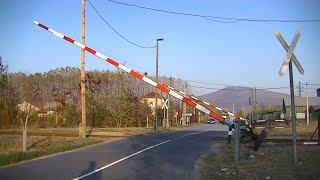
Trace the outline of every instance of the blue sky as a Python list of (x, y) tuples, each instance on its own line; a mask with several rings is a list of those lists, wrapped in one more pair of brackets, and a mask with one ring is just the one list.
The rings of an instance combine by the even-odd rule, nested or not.
[[(144, 46), (154, 46), (157, 38), (162, 38), (159, 49), (159, 74), (187, 80), (190, 85), (214, 88), (224, 88), (214, 84), (221, 84), (264, 88), (289, 86), (288, 70), (284, 76), (279, 76), (278, 72), (286, 54), (283, 48), (274, 35), (274, 31), (279, 31), (289, 45), (296, 30), (301, 30), (301, 35), (294, 53), (302, 65), (305, 71), (305, 75), (300, 75), (294, 66), (294, 82), (296, 86), (299, 81), (303, 83), (320, 84), (319, 74), (320, 60), (320, 22), (306, 23), (276, 23), (254, 22), (219, 23), (201, 18), (161, 13), (112, 3), (106, 0), (89, 0), (107, 21), (120, 33), (131, 41)], [(80, 67), (80, 49), (58, 38), (33, 24), (35, 20), (63, 34), (80, 41), (81, 29), (81, 0), (27, 0), (1, 0), (0, 5), (0, 55), (9, 66), (10, 72), (23, 72), (27, 73), (44, 72), (60, 67)], [(237, 1), (217, 0), (178, 0), (174, 1), (166, 0), (120, 0), (118, 1), (164, 10), (206, 15), (238, 18), (259, 19), (320, 19), (320, 1), (276, 0), (261, 1), (249, 0)], [(116, 34), (104, 23), (87, 2), (86, 7), (86, 45), (87, 45), (139, 72), (147, 72), (151, 75), (155, 74), (155, 49), (144, 49), (131, 45)], [(116, 70), (113, 66), (86, 52), (86, 70)], [(199, 95), (214, 91), (213, 89), (191, 88), (194, 94)], [(289, 88), (278, 91), (289, 94)], [(200, 84), (191, 81), (207, 82), (212, 84)], [(315, 95), (315, 89), (310, 89), (311, 95)], [(319, 88), (318, 85), (311, 88)]]

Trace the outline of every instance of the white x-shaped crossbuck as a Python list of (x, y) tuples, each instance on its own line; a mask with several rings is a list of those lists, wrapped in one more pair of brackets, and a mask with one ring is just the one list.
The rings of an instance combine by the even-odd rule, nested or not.
[(294, 62), (298, 70), (302, 75), (304, 74), (304, 70), (299, 62), (293, 53), (293, 52), (295, 48), (301, 33), (299, 32), (301, 31), (296, 31), (296, 32), (290, 46), (288, 46), (284, 39), (282, 37), (280, 33), (279, 32), (275, 32), (275, 35), (282, 45), (287, 52), (286, 56), (285, 57), (284, 61), (279, 71), (279, 75), (283, 75), (287, 68), (290, 61), (291, 60)]

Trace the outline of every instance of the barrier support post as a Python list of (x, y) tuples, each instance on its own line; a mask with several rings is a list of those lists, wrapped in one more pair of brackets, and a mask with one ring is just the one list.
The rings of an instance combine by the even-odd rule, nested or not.
[(234, 135), (234, 161), (237, 162), (240, 160), (240, 124), (237, 122), (235, 122), (234, 125), (234, 130), (235, 128)]
[(232, 131), (232, 127), (230, 126), (229, 125), (228, 138), (228, 144), (231, 144)]

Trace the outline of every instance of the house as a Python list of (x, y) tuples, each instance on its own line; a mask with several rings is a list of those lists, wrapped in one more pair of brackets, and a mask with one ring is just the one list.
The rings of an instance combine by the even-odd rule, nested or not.
[[(295, 110), (297, 114), (297, 119), (304, 119), (305, 113), (307, 110), (307, 101), (306, 97), (295, 97)], [(308, 102), (309, 110), (311, 106), (315, 109), (320, 109), (320, 97), (308, 97)], [(286, 110), (287, 117), (290, 118), (291, 116), (291, 98), (289, 97), (284, 98), (284, 99)]]
[[(156, 101), (155, 103), (156, 99), (156, 97), (155, 99), (156, 94), (155, 92), (151, 92), (149, 93), (142, 97), (143, 98), (139, 101), (142, 103), (147, 103), (149, 107), (150, 107), (152, 111), (152, 115), (156, 115), (155, 114), (156, 105), (155, 107)], [(158, 93), (157, 98), (157, 108), (160, 109), (163, 105), (163, 99)]]
[[(32, 103), (32, 104), (28, 102), (24, 101), (23, 102), (17, 105), (19, 111), (22, 112), (39, 112), (41, 109), (41, 105), (36, 103)], [(36, 104), (38, 105), (35, 105)]]
[(39, 117), (42, 117), (55, 114), (59, 106), (59, 103), (55, 102), (47, 102), (43, 105), (39, 103), (34, 102), (32, 103), (25, 101), (23, 101), (23, 102), (17, 105), (18, 109), (20, 112), (37, 113), (38, 118)]

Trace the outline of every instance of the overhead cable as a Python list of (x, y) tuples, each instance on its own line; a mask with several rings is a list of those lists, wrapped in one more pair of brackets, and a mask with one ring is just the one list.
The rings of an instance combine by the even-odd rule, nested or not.
[(106, 19), (102, 17), (102, 16), (93, 5), (89, 0), (85, 0), (88, 1), (90, 5), (98, 15), (109, 27), (110, 28), (119, 36), (126, 41), (135, 46), (142, 48), (154, 48), (157, 46), (143, 46), (133, 42), (128, 39), (122, 35), (109, 24)]
[(220, 16), (216, 16), (206, 15), (196, 14), (181, 12), (165, 10), (161, 9), (151, 8), (149, 7), (132, 4), (122, 2), (113, 0), (106, 0), (112, 3), (138, 8), (147, 10), (165, 13), (177, 15), (189, 16), (194, 17), (205, 18), (205, 19), (221, 23), (234, 23), (242, 21), (253, 22), (275, 23), (303, 23), (320, 22), (320, 19), (311, 19), (307, 20), (307, 19), (298, 20), (290, 19), (292, 20), (286, 19), (288, 20), (274, 19), (258, 19), (242, 18), (226, 17)]

